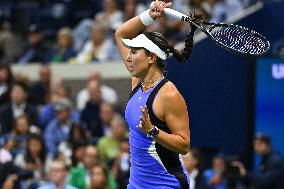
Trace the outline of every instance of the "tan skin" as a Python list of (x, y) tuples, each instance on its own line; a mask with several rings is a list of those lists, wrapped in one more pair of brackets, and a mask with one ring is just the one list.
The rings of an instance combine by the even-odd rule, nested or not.
[[(157, 95), (153, 104), (153, 109), (155, 113), (160, 120), (165, 121), (171, 132), (171, 134), (165, 132), (160, 129), (159, 134), (155, 139), (156, 141), (166, 148), (177, 153), (186, 154), (189, 150), (190, 137), (188, 113), (186, 104), (184, 99), (180, 93), (172, 82), (167, 82), (160, 90)], [(121, 54), (124, 63), (127, 69), (130, 73), (132, 77), (132, 89), (140, 83), (141, 81), (145, 83), (146, 87), (154, 84), (151, 81), (161, 78), (163, 74), (157, 65), (157, 55), (153, 53), (147, 55), (144, 49), (129, 49), (124, 46), (121, 41), (121, 38), (126, 38), (130, 39), (135, 37), (145, 28), (138, 15), (126, 22), (116, 30), (115, 36), (116, 42)], [(136, 127), (147, 133), (154, 127), (150, 120), (147, 108), (146, 106), (141, 108), (142, 115), (140, 119), (140, 124)], [(172, 7), (172, 3), (165, 3), (161, 1), (156, 1), (150, 12), (150, 16), (154, 19), (164, 16), (163, 9)], [(144, 87), (143, 91), (146, 91)]]

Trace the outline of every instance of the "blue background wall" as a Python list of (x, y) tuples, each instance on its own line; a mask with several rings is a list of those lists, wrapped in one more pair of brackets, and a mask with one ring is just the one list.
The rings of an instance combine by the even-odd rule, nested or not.
[[(222, 150), (225, 154), (235, 154), (243, 151), (248, 156), (252, 156), (251, 140), (254, 130), (254, 86), (255, 60), (232, 54), (218, 47), (210, 39), (205, 39), (194, 46), (192, 57), (186, 64), (178, 64), (172, 57), (168, 62), (168, 78), (174, 82), (185, 98), (190, 112), (191, 146), (218, 148)], [(257, 12), (236, 23), (247, 27), (257, 31), (267, 37), (272, 44), (279, 39), (284, 37), (284, 26), (283, 22), (284, 14), (284, 2), (267, 3), (264, 8)], [(270, 54), (265, 56), (272, 56)]]

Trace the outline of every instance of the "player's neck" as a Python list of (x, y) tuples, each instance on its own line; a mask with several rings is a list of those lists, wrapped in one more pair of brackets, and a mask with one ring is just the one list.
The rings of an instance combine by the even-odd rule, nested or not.
[(153, 87), (162, 79), (163, 75), (161, 71), (156, 71), (154, 72), (149, 72), (145, 78), (143, 79), (142, 79), (141, 83), (144, 90), (144, 91), (149, 89)]

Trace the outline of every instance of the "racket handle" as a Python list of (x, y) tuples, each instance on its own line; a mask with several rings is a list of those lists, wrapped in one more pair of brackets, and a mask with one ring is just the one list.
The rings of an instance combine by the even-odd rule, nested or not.
[(188, 16), (182, 13), (172, 9), (168, 8), (164, 8), (164, 13), (169, 16), (171, 16), (180, 20), (182, 20), (182, 18), (184, 18), (188, 17)]

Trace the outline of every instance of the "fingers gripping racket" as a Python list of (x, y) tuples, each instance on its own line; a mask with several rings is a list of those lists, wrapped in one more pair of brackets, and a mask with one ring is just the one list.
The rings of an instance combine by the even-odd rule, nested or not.
[[(169, 8), (164, 8), (164, 12), (165, 14), (176, 18), (182, 21), (190, 23), (194, 25), (207, 35), (208, 37), (221, 47), (229, 51), (234, 52), (238, 54), (249, 56), (259, 56), (265, 54), (270, 48), (270, 43), (265, 37), (258, 33), (248, 28), (232, 24), (216, 23), (211, 23), (207, 22), (199, 21), (190, 16), (184, 14)], [(208, 29), (204, 28), (209, 25)]]

